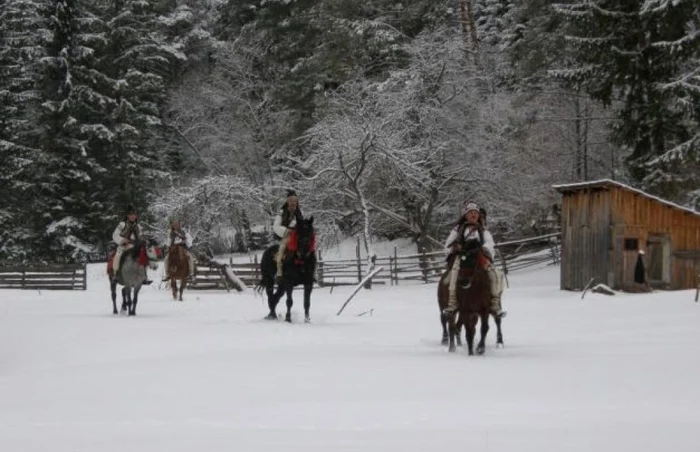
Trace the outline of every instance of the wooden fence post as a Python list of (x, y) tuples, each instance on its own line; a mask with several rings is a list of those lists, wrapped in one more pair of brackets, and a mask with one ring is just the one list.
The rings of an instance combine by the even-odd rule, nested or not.
[(257, 254), (255, 254), (253, 259), (254, 267), (253, 274), (254, 280), (257, 280), (261, 278), (262, 277), (258, 274), (259, 272), (259, 267), (258, 263)]
[(84, 263), (83, 266), (83, 290), (86, 290), (87, 288), (87, 263)]
[(395, 284), (398, 285), (399, 283), (398, 263), (397, 247), (395, 245), (394, 250), (394, 269), (393, 273), (395, 280)]
[(318, 253), (318, 260), (317, 273), (319, 286), (323, 287), (324, 285), (324, 280), (323, 263), (321, 250), (319, 248)]
[(427, 260), (426, 254), (425, 252), (425, 248), (423, 248), (421, 254), (421, 258), (420, 258), (423, 265), (421, 265), (423, 274), (424, 283), (428, 284), (428, 272), (426, 264)]
[(361, 264), (360, 245), (360, 238), (361, 237), (357, 236), (356, 253), (357, 265), (358, 283), (362, 281), (362, 268)]

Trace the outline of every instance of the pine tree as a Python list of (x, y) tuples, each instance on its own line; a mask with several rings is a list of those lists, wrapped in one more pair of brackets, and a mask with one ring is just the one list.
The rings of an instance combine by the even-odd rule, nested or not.
[(92, 137), (92, 125), (83, 123), (79, 115), (84, 97), (91, 89), (81, 76), (90, 73), (89, 69), (81, 67), (84, 57), (91, 54), (91, 50), (81, 44), (80, 20), (80, 10), (76, 0), (55, 0), (47, 3), (45, 11), (47, 27), (44, 34), (48, 38), (45, 44), (46, 56), (42, 59), (41, 74), (39, 82), (42, 98), (42, 113), (40, 117), (39, 144), (45, 156), (39, 171), (40, 185), (38, 205), (46, 226), (44, 248), (52, 257), (76, 260), (93, 251), (91, 244), (95, 237), (89, 218), (100, 213), (95, 204), (102, 193), (93, 186), (94, 176), (104, 172), (94, 155), (89, 155), (88, 143)]
[[(665, 87), (679, 74), (691, 55), (697, 48), (697, 37), (688, 39), (689, 22), (697, 21), (697, 2), (693, 0), (666, 2), (649, 1), (659, 7), (643, 9), (644, 1), (600, 0), (594, 1), (555, 5), (555, 9), (566, 21), (568, 29), (567, 41), (572, 51), (573, 66), (554, 73), (571, 84), (585, 89), (592, 97), (616, 108), (617, 120), (613, 130), (613, 138), (616, 143), (629, 149), (630, 154), (626, 162), (633, 181), (649, 186), (650, 176), (661, 177), (648, 163), (686, 140), (689, 132), (682, 113), (672, 105)], [(667, 189), (655, 191), (660, 195), (674, 198), (677, 194), (675, 189)], [(662, 43), (684, 42), (676, 46)]]
[(111, 79), (115, 81), (113, 91), (116, 107), (109, 118), (113, 125), (114, 137), (105, 155), (104, 165), (110, 171), (103, 177), (115, 200), (114, 207), (120, 211), (128, 204), (132, 204), (141, 210), (145, 210), (159, 180), (169, 175), (161, 169), (171, 143), (167, 139), (169, 132), (163, 125), (161, 113), (169, 84), (178, 76), (178, 65), (187, 58), (166, 40), (167, 16), (173, 5), (166, 5), (161, 10), (158, 1), (126, 0), (114, 3), (114, 9), (102, 11), (108, 18), (108, 47), (100, 62), (100, 69)]
[(33, 225), (36, 212), (26, 207), (32, 204), (32, 193), (30, 189), (35, 183), (35, 168), (41, 157), (36, 148), (35, 122), (38, 94), (35, 88), (36, 64), (43, 54), (43, 49), (35, 31), (42, 23), (40, 12), (42, 2), (35, 0), (1, 0), (0, 5), (0, 169), (0, 248), (0, 259), (22, 259), (30, 257), (27, 247), (35, 242), (36, 235)]

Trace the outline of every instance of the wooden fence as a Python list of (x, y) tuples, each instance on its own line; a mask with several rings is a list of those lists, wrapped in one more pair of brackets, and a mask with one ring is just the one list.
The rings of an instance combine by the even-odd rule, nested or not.
[(0, 266), (0, 289), (52, 290), (86, 290), (87, 286), (87, 277), (86, 264), (55, 264), (41, 265), (37, 264), (31, 265)]
[[(437, 281), (445, 268), (445, 255), (443, 251), (405, 255), (400, 255), (395, 247), (392, 256), (376, 257), (371, 264), (372, 268), (377, 267), (385, 267), (372, 280), (372, 284), (384, 284), (397, 285), (403, 282), (420, 282), (427, 283)], [(560, 256), (560, 232), (547, 235), (499, 243), (496, 247), (496, 262), (506, 274), (511, 272), (546, 263), (558, 264)], [(355, 259), (323, 260), (321, 250), (318, 254), (317, 279), (319, 286), (332, 286), (355, 285), (361, 282), (370, 265), (367, 258), (361, 256), (359, 244), (357, 244)], [(235, 263), (232, 258), (227, 265), (247, 286), (254, 286), (260, 279), (258, 255), (252, 256), (252, 261), (247, 263)], [(221, 280), (221, 271), (198, 265), (198, 276), (191, 288), (223, 289), (227, 287)]]

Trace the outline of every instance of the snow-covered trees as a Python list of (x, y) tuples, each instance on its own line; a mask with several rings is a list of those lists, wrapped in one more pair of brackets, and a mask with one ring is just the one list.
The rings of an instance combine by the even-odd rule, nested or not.
[(626, 147), (630, 152), (627, 162), (631, 177), (653, 191), (669, 198), (677, 198), (679, 187), (696, 182), (697, 167), (688, 156), (696, 155), (699, 144), (691, 138), (697, 133), (697, 115), (687, 106), (693, 95), (697, 96), (697, 84), (693, 82), (693, 61), (697, 61), (700, 38), (698, 27), (700, 12), (698, 2), (693, 0), (666, 1), (656, 0), (619, 1), (608, 0), (557, 4), (554, 9), (566, 20), (568, 46), (572, 49), (570, 67), (554, 73), (572, 84), (585, 90), (607, 106), (613, 106), (617, 117), (613, 131), (613, 138), (618, 145)]

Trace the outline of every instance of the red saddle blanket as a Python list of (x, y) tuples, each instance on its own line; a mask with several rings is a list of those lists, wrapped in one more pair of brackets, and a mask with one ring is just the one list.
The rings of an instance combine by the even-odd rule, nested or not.
[[(146, 252), (146, 248), (142, 246), (139, 251), (138, 256), (138, 264), (143, 266), (147, 266), (149, 262), (148, 256)], [(114, 251), (109, 254), (107, 264), (107, 273), (113, 272), (114, 266), (114, 258), (116, 254), (116, 251)], [(121, 254), (123, 258), (125, 252), (129, 252), (132, 250), (128, 250)]]
[[(298, 235), (296, 230), (292, 230), (289, 236), (286, 248), (287, 252), (296, 252), (298, 249)], [(316, 248), (316, 244), (315, 233), (311, 237), (310, 249), (308, 250), (311, 252), (315, 252)]]

